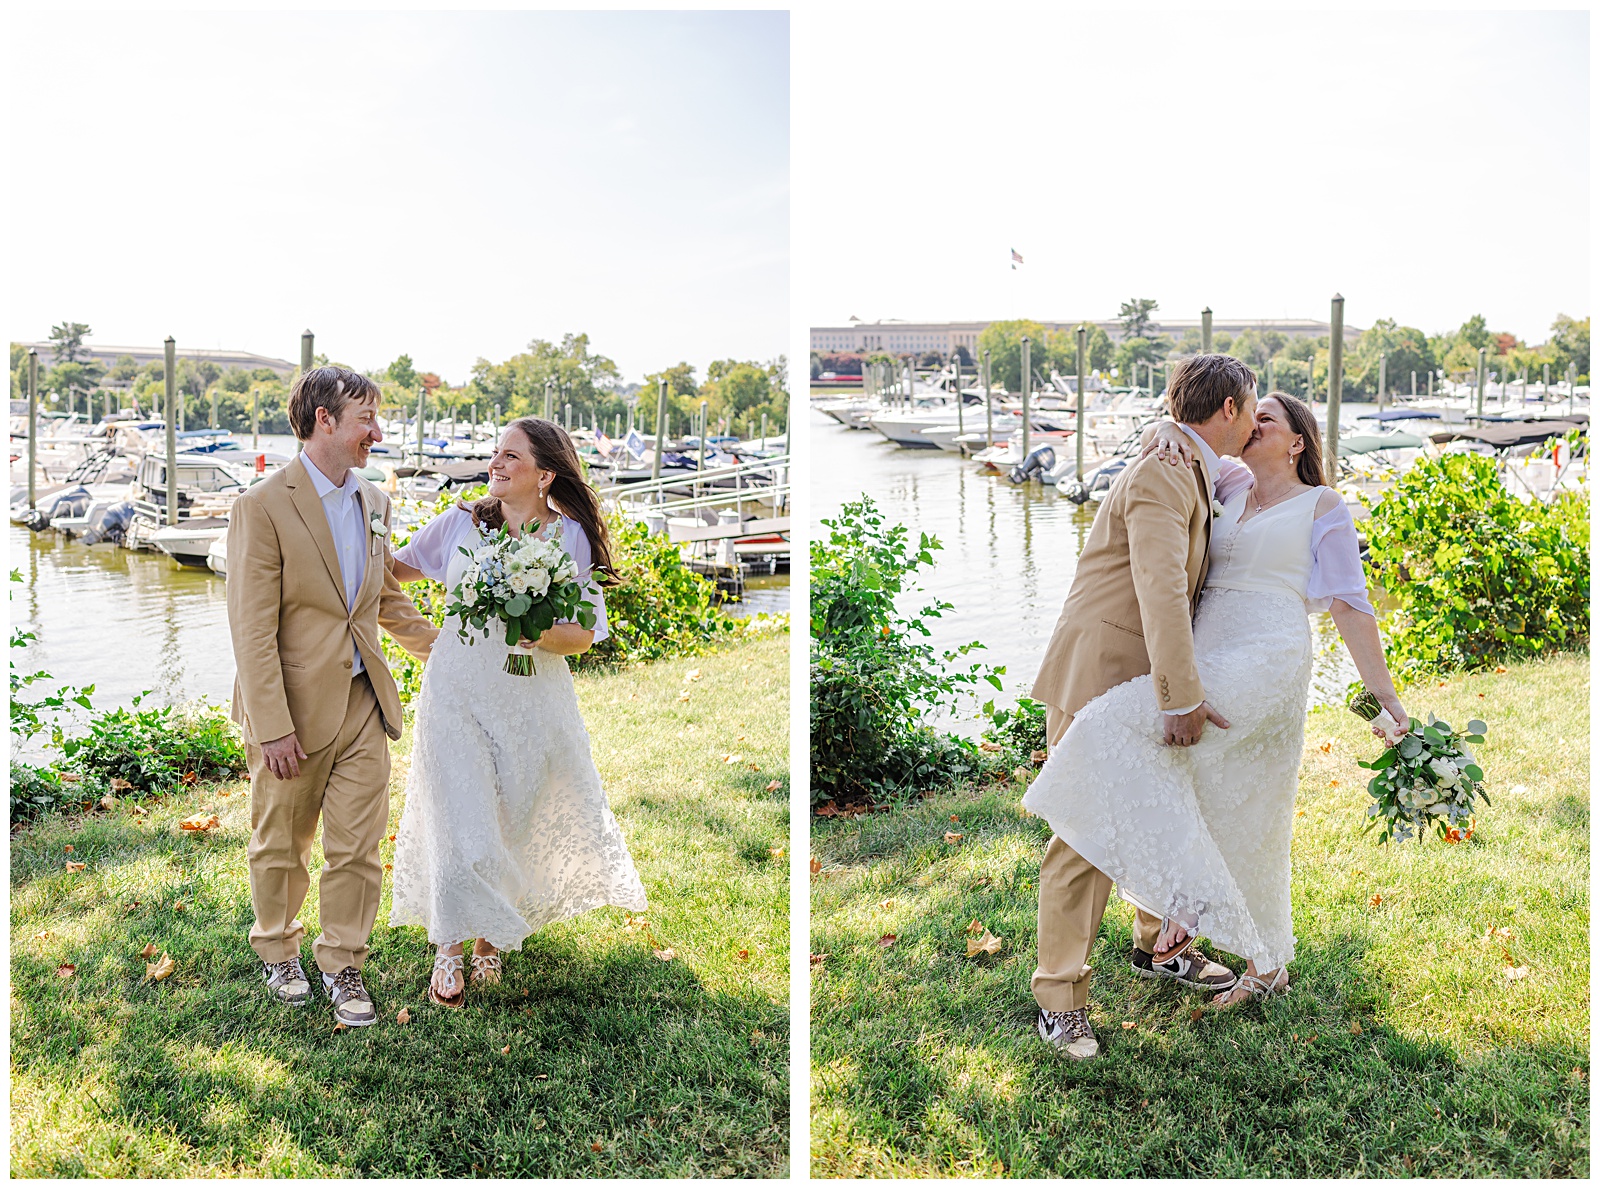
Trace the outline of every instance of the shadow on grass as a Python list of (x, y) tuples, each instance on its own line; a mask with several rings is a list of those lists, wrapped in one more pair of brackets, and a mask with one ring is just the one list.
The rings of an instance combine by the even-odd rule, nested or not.
[[(659, 962), (643, 938), (614, 928), (622, 914), (607, 910), (539, 931), (507, 959), (503, 985), (470, 991), (467, 1010), (437, 1009), (424, 999), (433, 954), (421, 930), (376, 927), (365, 975), (383, 1019), (373, 1028), (335, 1033), (326, 999), (292, 1010), (266, 999), (257, 958), (244, 941), (251, 922), (242, 830), (215, 836), (177, 832), (174, 820), (143, 827), (117, 816), (51, 823), (12, 841), (12, 1097), (14, 1174), (35, 1176), (212, 1174), (424, 1176), (766, 1176), (783, 1167), (787, 1145), (787, 1014), (759, 991), (709, 991), (683, 961)], [(51, 1127), (48, 1108), (19, 1112), (18, 1106), (80, 1095), (95, 1145), (32, 1138), (31, 1131)], [(147, 981), (140, 951), (149, 940), (177, 960), (178, 972), (164, 982)], [(49, 924), (43, 939), (20, 945), (29, 915)], [(61, 847), (68, 838), (86, 873), (64, 873)], [(77, 969), (64, 977), (41, 949), (67, 954)], [(127, 1137), (113, 1156), (104, 1152), (106, 1131)]]
[[(1348, 932), (1298, 951), (1295, 990), (1282, 999), (1221, 1012), (1176, 984), (1139, 979), (1129, 969), (1131, 931), (1108, 918), (1093, 959), (1097, 980), (1090, 1013), (1103, 1047), (1100, 1059), (1078, 1064), (1060, 1057), (1038, 1040), (1027, 982), (1033, 955), (1025, 939), (1016, 959), (967, 963), (967, 970), (946, 971), (936, 959), (919, 989), (892, 973), (879, 988), (850, 976), (827, 993), (813, 1032), (815, 1176), (996, 1175), (1031, 1177), (1441, 1175), (1585, 1175), (1587, 1168), (1587, 1053), (1574, 1047), (1544, 1043), (1464, 1057), (1445, 1041), (1409, 1038), (1364, 1013), (1390, 996), (1380, 977), (1363, 965), (1367, 945)], [(913, 945), (905, 966), (920, 973), (922, 952)], [(818, 932), (823, 950), (846, 939)]]

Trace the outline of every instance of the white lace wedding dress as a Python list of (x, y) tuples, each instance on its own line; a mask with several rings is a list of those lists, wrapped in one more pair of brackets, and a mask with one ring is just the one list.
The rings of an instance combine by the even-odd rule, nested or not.
[[(391, 925), (422, 925), (436, 946), (480, 937), (500, 950), (517, 950), (527, 936), (544, 925), (608, 904), (643, 911), (647, 898), (617, 823), (608, 807), (566, 658), (535, 650), (535, 675), (518, 677), (503, 671), (507, 650), (500, 631), (461, 642), (454, 620), (446, 622), (426, 665), (415, 714), (410, 769), (395, 851)], [(457, 507), (431, 520), (396, 556), (452, 589), (468, 561), (457, 546), (475, 547), (479, 533), (469, 513)], [(561, 536), (597, 609), (596, 643), (606, 636), (603, 594), (590, 577), (592, 554), (581, 525), (562, 518)]]
[(1314, 488), (1239, 523), (1249, 495), (1234, 493), (1214, 522), (1208, 574), (1194, 628), (1196, 662), (1207, 700), (1232, 725), (1225, 731), (1208, 722), (1198, 743), (1188, 749), (1163, 744), (1163, 721), (1148, 674), (1109, 690), (1082, 708), (1024, 796), (1023, 806), (1046, 820), (1075, 851), (1117, 883), (1121, 896), (1155, 915), (1172, 917), (1268, 972), (1291, 960), (1295, 947), (1290, 910), (1290, 843), (1313, 654), (1307, 609), (1326, 609), (1334, 595), (1369, 613), (1352, 521), (1343, 504), (1319, 519), (1315, 511), (1322, 488)]

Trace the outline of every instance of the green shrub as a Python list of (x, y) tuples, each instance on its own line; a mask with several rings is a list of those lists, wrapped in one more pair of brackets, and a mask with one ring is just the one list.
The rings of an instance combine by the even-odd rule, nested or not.
[(98, 783), (85, 790), (81, 781), (63, 780), (62, 774), (52, 768), (34, 766), (13, 760), (10, 764), (10, 822), (12, 826), (29, 821), (45, 813), (60, 810), (80, 809), (91, 795), (97, 799), (101, 794)]
[[(204, 701), (180, 708), (168, 707), (141, 709), (143, 695), (134, 698), (130, 707), (96, 713), (89, 719), (87, 736), (57, 739), (63, 769), (96, 778), (121, 791), (158, 794), (180, 784), (233, 777), (246, 770), (244, 747), (237, 729), (221, 708)], [(117, 781), (128, 782), (126, 790)]]
[(905, 525), (888, 525), (870, 496), (859, 501), (845, 504), (836, 519), (822, 522), (829, 535), (812, 541), (810, 556), (811, 610), (810, 709), (812, 804), (831, 799), (893, 795), (975, 777), (989, 765), (974, 743), (926, 725), (924, 715), (945, 706), (953, 710), (982, 681), (1000, 689), (1003, 670), (973, 663), (961, 671), (950, 666), (982, 644), (972, 642), (941, 654), (915, 637), (930, 635), (926, 620), (940, 616), (953, 605), (934, 601), (909, 618), (896, 610), (895, 597), (910, 589), (910, 578), (942, 546), (925, 533), (913, 548)]
[(992, 726), (984, 730), (983, 738), (1009, 750), (1008, 762), (1020, 764), (1030, 762), (1033, 754), (1046, 749), (1046, 707), (1044, 703), (1028, 698), (1021, 698), (1014, 710), (995, 709), (992, 702), (984, 704), (984, 714), (990, 718)]
[(1368, 577), (1398, 601), (1398, 608), (1384, 617), (1386, 648), (1391, 669), (1400, 681), (1412, 681), (1439, 672), (1479, 669), (1503, 661), (1587, 646), (1589, 639), (1589, 495), (1564, 493), (1550, 503), (1521, 503), (1501, 484), (1494, 459), (1464, 453), (1420, 460), (1371, 508), (1372, 517), (1363, 526), (1369, 544)]

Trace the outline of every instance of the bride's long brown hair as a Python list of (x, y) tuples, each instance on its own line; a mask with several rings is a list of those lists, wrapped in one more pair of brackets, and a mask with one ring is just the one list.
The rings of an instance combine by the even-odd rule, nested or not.
[[(598, 495), (586, 481), (575, 447), (565, 430), (557, 423), (542, 418), (526, 417), (510, 423), (507, 428), (519, 430), (528, 439), (535, 466), (557, 473), (547, 491), (547, 497), (560, 513), (576, 521), (584, 530), (591, 548), (593, 579), (602, 586), (616, 586), (621, 581), (614, 572), (609, 535)], [(499, 498), (486, 496), (470, 503), (458, 505), (471, 513), (475, 524), (495, 531), (505, 524), (505, 515)]]

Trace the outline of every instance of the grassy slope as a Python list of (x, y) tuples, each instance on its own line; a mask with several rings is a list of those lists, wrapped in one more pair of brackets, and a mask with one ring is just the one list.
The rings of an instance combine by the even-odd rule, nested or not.
[[(86, 821), (48, 820), (11, 841), (12, 1173), (20, 1176), (373, 1175), (784, 1175), (788, 1151), (787, 862), (768, 853), (787, 839), (787, 636), (778, 636), (709, 657), (578, 679), (598, 766), (653, 905), (648, 917), (655, 940), (678, 955), (668, 963), (611, 908), (544, 929), (507, 960), (505, 982), (452, 1013), (424, 1001), (431, 956), (420, 930), (388, 928), (387, 882), (367, 974), (384, 1020), (374, 1028), (335, 1035), (325, 999), (296, 1012), (267, 1001), (248, 945), (247, 785), (204, 788), (158, 805), (143, 828), (122, 808)], [(177, 973), (161, 984), (146, 983), (138, 951), (150, 940), (177, 959)], [(182, 834), (176, 822), (197, 811), (219, 812), (223, 829), (208, 835)], [(392, 827), (398, 823), (406, 761), (396, 754)], [(701, 669), (687, 703), (677, 700), (686, 671)], [(316, 932), (315, 884), (302, 920)], [(88, 869), (66, 874), (63, 846)], [(77, 964), (71, 979), (56, 975), (61, 962)]]
[[(1091, 1018), (1105, 1050), (1101, 1060), (1079, 1065), (1054, 1057), (1032, 1033), (1037, 872), (1048, 827), (1022, 815), (1015, 788), (937, 796), (904, 811), (814, 827), (813, 951), (827, 954), (812, 982), (813, 1176), (1421, 1175), (1588, 1175), (1589, 660), (1570, 656), (1411, 693), (1407, 709), (1453, 721), (1481, 715), (1492, 729), (1480, 751), (1494, 799), (1471, 843), (1380, 849), (1362, 833), (1366, 776), (1354, 764), (1377, 749), (1354, 715), (1326, 709), (1310, 716), (1293, 855), (1297, 987), (1288, 999), (1192, 1020), (1204, 997), (1130, 976), (1131, 910), (1113, 898), (1096, 952)], [(963, 931), (976, 918), (1007, 941), (999, 957), (966, 958)], [(1523, 981), (1506, 980), (1506, 953), (1530, 971)], [(942, 841), (946, 829), (966, 835), (955, 848)]]

